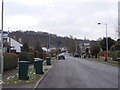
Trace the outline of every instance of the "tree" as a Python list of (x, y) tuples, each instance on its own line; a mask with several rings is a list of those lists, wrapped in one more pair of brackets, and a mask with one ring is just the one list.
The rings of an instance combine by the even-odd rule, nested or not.
[(92, 56), (95, 56), (97, 59), (97, 56), (100, 51), (100, 46), (98, 45), (93, 45), (92, 47), (91, 45), (90, 51)]
[(89, 48), (86, 48), (85, 52), (88, 53), (89, 52)]
[(22, 51), (30, 52), (28, 51), (30, 50), (28, 42), (24, 42), (22, 49)]
[(43, 50), (42, 49), (39, 41), (37, 41), (35, 46), (34, 49), (34, 50), (39, 52), (43, 52)]
[[(103, 51), (106, 51), (106, 38), (104, 38), (100, 41), (100, 45)], [(115, 41), (109, 37), (108, 38), (108, 50), (110, 50), (111, 46), (115, 44)]]

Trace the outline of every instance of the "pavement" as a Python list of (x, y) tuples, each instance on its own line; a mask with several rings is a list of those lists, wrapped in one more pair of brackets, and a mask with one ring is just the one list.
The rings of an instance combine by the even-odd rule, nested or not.
[[(12, 88), (11, 89), (13, 88), (14, 89), (23, 89), (28, 88), (29, 90), (33, 90), (33, 89), (38, 81), (34, 81), (34, 82), (25, 83), (11, 84), (3, 84), (2, 86), (3, 90), (6, 89), (10, 90), (8, 89)], [(18, 69), (14, 69), (16, 70), (12, 70), (7, 72), (3, 74), (3, 79), (4, 79), (11, 76), (16, 75), (18, 73)], [(48, 69), (52, 68), (53, 65), (49, 66), (45, 65), (43, 65), (43, 69)], [(32, 65), (30, 65), (29, 68), (34, 68), (34, 66)], [(45, 61), (44, 63), (46, 63)], [(0, 90), (1, 90), (1, 89), (0, 88)]]
[(96, 62), (92, 60), (91, 61), (89, 60), (77, 58), (70, 57), (68, 54), (66, 57), (66, 60), (59, 60), (51, 70), (42, 81), (38, 84), (37, 88), (118, 88), (118, 67), (107, 64)]

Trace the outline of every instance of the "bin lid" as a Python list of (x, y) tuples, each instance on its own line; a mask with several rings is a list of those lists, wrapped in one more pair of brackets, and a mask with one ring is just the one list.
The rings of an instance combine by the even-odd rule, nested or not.
[(18, 61), (18, 63), (29, 63), (29, 61)]
[(43, 61), (43, 59), (39, 58), (34, 58), (34, 61)]
[(34, 60), (43, 60), (40, 58), (34, 58)]
[(39, 58), (33, 58), (36, 59), (41, 59)]

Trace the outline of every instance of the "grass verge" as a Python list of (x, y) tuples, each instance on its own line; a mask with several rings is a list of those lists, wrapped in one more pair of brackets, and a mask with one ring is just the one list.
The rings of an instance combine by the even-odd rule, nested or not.
[[(22, 83), (26, 83), (33, 82), (37, 80), (43, 76), (43, 74), (37, 74), (36, 75), (35, 70), (36, 69), (33, 68), (29, 69), (28, 73), (29, 79), (30, 80), (19, 80), (18, 75), (19, 74), (13, 75), (15, 76), (10, 76), (7, 78), (3, 80), (3, 84), (9, 84)], [(45, 69), (44, 72), (45, 73), (49, 70), (47, 69)]]
[[(3, 80), (3, 84), (9, 84), (22, 83), (26, 83), (33, 82), (40, 79), (44, 74), (37, 74), (35, 73), (35, 69), (34, 68), (30, 68), (28, 71), (29, 80), (19, 80), (19, 78), (18, 74), (14, 75), (15, 76), (10, 76), (7, 78)], [(45, 68), (47, 69), (44, 69), (44, 73), (45, 73), (50, 69)], [(55, 61), (51, 61), (51, 64), (55, 64)], [(46, 65), (46, 63), (43, 63), (43, 65)], [(7, 74), (9, 72), (8, 70)]]
[(110, 60), (106, 61), (100, 58), (91, 58), (88, 60), (93, 60), (101, 62), (108, 64), (114, 65), (118, 65), (118, 63), (119, 62), (115, 61)]

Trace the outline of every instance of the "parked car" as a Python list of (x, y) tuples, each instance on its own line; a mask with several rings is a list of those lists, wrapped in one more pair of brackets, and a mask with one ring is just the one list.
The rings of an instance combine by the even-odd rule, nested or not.
[(80, 57), (82, 56), (78, 53), (76, 53), (75, 52), (74, 57)]
[(65, 59), (65, 57), (64, 53), (62, 53), (58, 55), (58, 60), (63, 59)]

